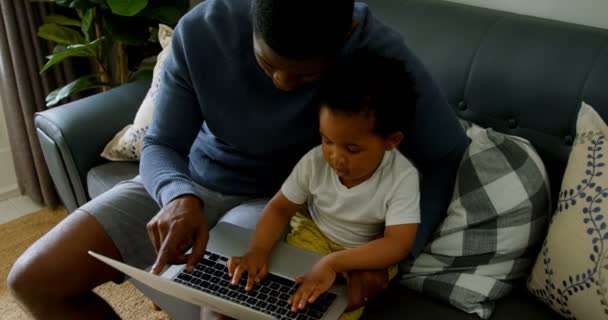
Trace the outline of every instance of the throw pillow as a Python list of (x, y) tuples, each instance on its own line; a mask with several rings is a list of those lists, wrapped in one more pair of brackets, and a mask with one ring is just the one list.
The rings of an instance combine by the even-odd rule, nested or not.
[(550, 210), (548, 177), (541, 159), (527, 140), (485, 129), (471, 123), (462, 122), (467, 134), (472, 140), (464, 155), (459, 168), (451, 201), (445, 219), (435, 232), (430, 242), (418, 257), (403, 262), (400, 283), (410, 288), (440, 299), (468, 313), (473, 313), (484, 319), (489, 318), (493, 312), (495, 300), (507, 294), (512, 288), (514, 280), (526, 277), (535, 257), (529, 254), (530, 248), (538, 247), (543, 238)]
[(548, 233), (534, 267), (528, 280), (528, 288), (536, 296), (567, 319), (608, 319), (608, 234), (606, 213), (608, 209), (608, 174), (604, 174), (606, 166), (604, 155), (606, 138), (608, 134), (608, 127), (592, 107), (583, 103), (578, 115), (576, 127), (576, 135), (562, 183), (556, 210), (551, 222)]
[(143, 138), (147, 132), (149, 124), (151, 120), (154, 108), (154, 101), (160, 84), (160, 80), (164, 61), (170, 50), (170, 46), (173, 30), (166, 25), (160, 24), (158, 36), (160, 44), (163, 49), (158, 55), (156, 64), (153, 70), (153, 74), (151, 86), (140, 106), (132, 124), (128, 125), (115, 135), (111, 141), (107, 144), (101, 154), (101, 156), (109, 160), (116, 161), (136, 161), (140, 159)]

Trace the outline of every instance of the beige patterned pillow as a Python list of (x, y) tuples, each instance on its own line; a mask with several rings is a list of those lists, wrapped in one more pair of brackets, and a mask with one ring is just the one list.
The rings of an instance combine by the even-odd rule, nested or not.
[(571, 319), (608, 319), (608, 227), (608, 172), (606, 172), (606, 138), (608, 134), (608, 127), (592, 107), (584, 103), (579, 112), (576, 128), (577, 133), (564, 176), (555, 214), (550, 225), (547, 236), (528, 281), (528, 287), (531, 292), (566, 318)]
[(165, 59), (170, 50), (170, 46), (173, 29), (160, 23), (158, 36), (160, 44), (163, 49), (158, 55), (156, 64), (154, 68), (151, 86), (140, 107), (135, 117), (133, 124), (128, 125), (115, 135), (113, 139), (108, 143), (101, 154), (101, 156), (109, 160), (116, 161), (136, 161), (140, 159), (143, 138), (146, 133), (153, 114), (155, 97), (159, 86), (162, 67)]

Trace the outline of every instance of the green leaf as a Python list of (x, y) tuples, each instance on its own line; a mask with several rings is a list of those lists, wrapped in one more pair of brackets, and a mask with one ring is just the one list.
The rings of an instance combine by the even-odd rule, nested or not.
[(157, 55), (144, 58), (133, 72), (129, 76), (128, 81), (133, 81), (141, 79), (151, 79), (152, 77), (154, 68), (157, 62)]
[(138, 46), (147, 42), (150, 36), (150, 32), (149, 25), (144, 17), (126, 17), (113, 15), (106, 11), (104, 14), (105, 27), (108, 35), (112, 40), (121, 42), (133, 46)]
[(150, 80), (148, 79), (152, 79), (153, 74), (153, 70), (149, 69), (139, 69), (130, 74), (128, 78), (128, 82), (140, 80), (145, 79)]
[(90, 9), (86, 10), (84, 14), (83, 15), (81, 22), (81, 30), (83, 34), (84, 34), (87, 41), (89, 41), (90, 40), (91, 28), (93, 24), (93, 20), (95, 11), (94, 7)]
[(133, 16), (145, 8), (148, 4), (148, 0), (106, 0), (113, 13), (118, 15), (125, 16)]
[(70, 45), (64, 48), (57, 46), (54, 50), (54, 54), (47, 56), (49, 60), (43, 67), (40, 73), (42, 73), (49, 69), (52, 66), (60, 62), (69, 57), (95, 57), (97, 53), (97, 48), (99, 44), (104, 39), (100, 38), (88, 44), (84, 44)]
[(73, 26), (80, 27), (81, 23), (81, 22), (77, 20), (66, 16), (55, 14), (50, 14), (52, 15), (47, 15), (45, 18), (45, 23), (53, 23), (58, 25), (69, 26)]
[(46, 106), (52, 106), (56, 104), (63, 99), (68, 97), (76, 93), (89, 89), (96, 88), (108, 85), (108, 84), (101, 83), (99, 74), (91, 74), (77, 79), (68, 84), (53, 91), (49, 93), (45, 99), (47, 103)]
[(62, 44), (57, 44), (53, 49), (52, 53), (54, 54), (57, 53), (64, 51), (67, 49), (67, 46)]
[(40, 26), (38, 30), (38, 36), (44, 39), (56, 42), (62, 44), (70, 44), (83, 43), (84, 39), (81, 34), (77, 31), (68, 27), (61, 26), (53, 23), (48, 23)]
[(169, 6), (162, 7), (148, 7), (141, 11), (137, 16), (146, 17), (152, 19), (157, 20), (162, 23), (169, 25), (175, 25), (184, 13), (183, 11), (175, 7)]
[[(165, 7), (169, 6), (174, 7), (178, 9), (182, 12), (185, 13), (190, 9), (190, 4), (194, 1), (186, 0), (149, 0), (148, 8), (149, 7)], [(202, 2), (200, 1), (195, 1), (198, 2)]]
[(68, 7), (80, 10), (85, 10), (91, 8), (100, 6), (105, 7), (105, 0), (53, 0), (56, 4), (64, 7)]
[(85, 10), (100, 5), (100, 1), (94, 0), (53, 0), (56, 4), (61, 6), (68, 7), (76, 9)]

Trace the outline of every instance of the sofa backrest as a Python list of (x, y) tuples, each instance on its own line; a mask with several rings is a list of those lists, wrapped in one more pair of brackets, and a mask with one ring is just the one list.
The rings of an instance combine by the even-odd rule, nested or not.
[(541, 156), (548, 170), (554, 195), (561, 185), (561, 180), (575, 133), (576, 118), (582, 99), (593, 106), (604, 119), (608, 121), (608, 30), (589, 27), (448, 2), (431, 0), (366, 0), (373, 14), (392, 27), (401, 32), (406, 43), (429, 69), (458, 116), (504, 133), (517, 135), (530, 140)]

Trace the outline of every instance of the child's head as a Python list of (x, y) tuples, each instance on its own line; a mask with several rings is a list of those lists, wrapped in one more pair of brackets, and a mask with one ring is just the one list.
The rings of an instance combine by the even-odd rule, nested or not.
[(324, 158), (336, 172), (343, 184), (350, 187), (358, 184), (371, 177), (381, 162), (385, 151), (391, 150), (399, 145), (404, 136), (403, 130), (413, 124), (415, 107), (417, 99), (413, 81), (403, 62), (361, 51), (339, 59), (322, 81), (320, 92), (320, 128)]

